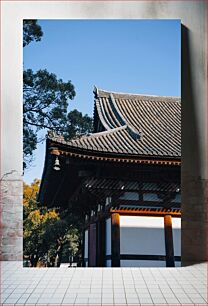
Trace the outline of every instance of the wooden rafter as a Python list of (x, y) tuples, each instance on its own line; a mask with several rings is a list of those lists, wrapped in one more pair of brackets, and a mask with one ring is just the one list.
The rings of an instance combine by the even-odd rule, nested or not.
[(124, 215), (143, 216), (164, 216), (168, 214), (175, 217), (181, 217), (181, 213), (180, 209), (173, 209), (169, 210), (165, 209), (161, 209), (143, 208), (111, 208), (110, 211), (110, 213), (117, 213), (120, 215)]

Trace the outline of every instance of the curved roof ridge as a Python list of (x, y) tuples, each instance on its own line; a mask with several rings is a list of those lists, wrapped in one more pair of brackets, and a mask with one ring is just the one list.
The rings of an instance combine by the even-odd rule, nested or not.
[[(181, 97), (179, 96), (170, 96), (156, 95), (152, 95), (140, 93), (139, 94), (137, 93), (121, 92), (109, 91), (99, 88), (98, 88), (95, 86), (94, 92), (99, 96), (99, 92), (102, 92), (108, 94), (113, 94), (134, 96), (148, 97), (157, 98), (165, 98), (177, 100), (177, 99), (181, 100)], [(181, 101), (177, 101), (175, 102), (179, 102)]]
[(58, 142), (69, 145), (73, 145), (73, 144), (83, 140), (91, 138), (95, 138), (106, 135), (112, 134), (116, 132), (124, 129), (128, 129), (128, 126), (126, 125), (125, 125), (105, 131), (90, 134), (81, 136), (82, 137), (77, 136), (79, 137), (66, 141), (62, 135), (59, 135), (54, 132), (49, 131), (46, 137), (47, 138), (56, 142)]
[(129, 133), (135, 140), (141, 137), (141, 130), (137, 131), (132, 125), (127, 122), (119, 110), (117, 106), (114, 98), (112, 93), (110, 93), (110, 100), (111, 106), (113, 109), (117, 118), (121, 125), (126, 125)]
[(69, 142), (73, 142), (81, 140), (85, 138), (94, 138), (108, 134), (108, 135), (116, 132), (120, 130), (127, 129), (127, 125), (123, 125), (123, 126), (118, 127), (104, 131), (90, 134), (91, 135), (83, 135), (82, 137), (75, 139), (69, 141)]

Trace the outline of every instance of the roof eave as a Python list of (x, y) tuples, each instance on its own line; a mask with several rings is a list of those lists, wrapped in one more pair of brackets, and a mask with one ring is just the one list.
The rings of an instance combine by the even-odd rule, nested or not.
[(166, 155), (160, 156), (152, 155), (130, 154), (125, 154), (112, 152), (100, 151), (95, 151), (93, 150), (74, 147), (62, 143), (56, 142), (52, 140), (50, 146), (54, 146), (55, 145), (62, 156), (72, 156), (80, 158), (88, 159), (112, 161), (123, 162), (145, 163), (164, 164), (174, 164), (179, 165), (181, 162), (181, 157), (179, 156), (164, 156)]

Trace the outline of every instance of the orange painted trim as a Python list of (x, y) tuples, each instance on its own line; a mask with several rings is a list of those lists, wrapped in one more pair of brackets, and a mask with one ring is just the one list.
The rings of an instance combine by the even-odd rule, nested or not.
[(170, 216), (181, 218), (181, 212), (179, 209), (175, 211), (171, 210), (169, 211), (167, 210), (157, 209), (157, 211), (153, 211), (155, 210), (141, 208), (141, 209), (136, 210), (132, 209), (110, 209), (110, 213), (117, 213), (120, 215), (124, 215), (141, 216), (155, 216), (162, 217), (168, 215), (172, 215)]
[(181, 161), (169, 160), (163, 160), (159, 159), (155, 160), (148, 159), (134, 158), (117, 157), (99, 156), (82, 154), (72, 152), (62, 151), (64, 150), (59, 150), (59, 153), (62, 155), (79, 158), (81, 159), (96, 160), (107, 161), (112, 162), (127, 163), (146, 164), (166, 165), (172, 165), (179, 166), (181, 165)]

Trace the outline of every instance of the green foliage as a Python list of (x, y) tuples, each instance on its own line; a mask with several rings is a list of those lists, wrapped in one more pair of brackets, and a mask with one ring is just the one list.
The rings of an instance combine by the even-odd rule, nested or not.
[(92, 132), (93, 128), (93, 119), (86, 114), (87, 115), (82, 115), (82, 113), (75, 109), (75, 110), (72, 111), (68, 113), (67, 118), (67, 123), (65, 127), (65, 130), (63, 134), (66, 140), (68, 140), (77, 136), (79, 136), (84, 134), (88, 134)]
[[(45, 70), (39, 70), (33, 73), (32, 69), (26, 69), (23, 74), (23, 143), (24, 161), (23, 165), (24, 169), (30, 165), (33, 157), (33, 152), (37, 147), (37, 143), (44, 140), (38, 137), (38, 132), (41, 130), (52, 130), (58, 133), (62, 133), (67, 140), (79, 135), (89, 133), (92, 131), (92, 119), (86, 115), (84, 115), (76, 110), (72, 111), (68, 113), (68, 108), (69, 100), (73, 100), (76, 95), (74, 85), (69, 81), (65, 82), (61, 79), (58, 79), (56, 75)], [(37, 23), (37, 20), (24, 20), (23, 27), (23, 46), (27, 46), (31, 41), (39, 41), (43, 35), (41, 28)]]
[(23, 183), (23, 210), (24, 214), (23, 218), (24, 220), (28, 217), (29, 213), (37, 208), (36, 197), (39, 190), (40, 185), (40, 181), (39, 179), (35, 179), (32, 183), (33, 184), (29, 185), (25, 183)]
[(43, 36), (43, 33), (41, 28), (40, 25), (37, 24), (37, 20), (33, 19), (33, 20), (26, 19), (24, 20), (23, 21), (23, 47), (24, 47), (30, 43), (35, 40), (36, 41), (40, 41), (42, 36)]
[(59, 209), (49, 209), (45, 207), (38, 207), (38, 203), (36, 201), (36, 194), (39, 188), (40, 184), (40, 180), (34, 180), (34, 182), (30, 185), (24, 183), (23, 190), (24, 190), (23, 197), (23, 202), (24, 220), (23, 225), (24, 233), (23, 231), (24, 239), (24, 255), (28, 255), (37, 254), (38, 257), (45, 257), (43, 256), (55, 257), (57, 250), (57, 240), (60, 239), (63, 241), (64, 247), (64, 254), (63, 259), (67, 260), (70, 255), (74, 256), (79, 252), (80, 248), (80, 232), (78, 228), (75, 224), (76, 220), (67, 210), (63, 212), (59, 211)]
[(74, 86), (72, 85), (71, 81), (65, 82), (57, 78), (55, 74), (50, 73), (46, 70), (40, 70), (35, 73), (30, 69), (26, 69), (23, 74), (23, 121), (24, 125), (23, 132), (23, 145), (25, 166), (28, 159), (32, 156), (33, 152), (37, 145), (38, 141), (37, 132), (42, 129), (51, 129), (57, 132), (64, 131), (67, 121), (67, 114), (68, 100), (74, 98), (75, 94)]

